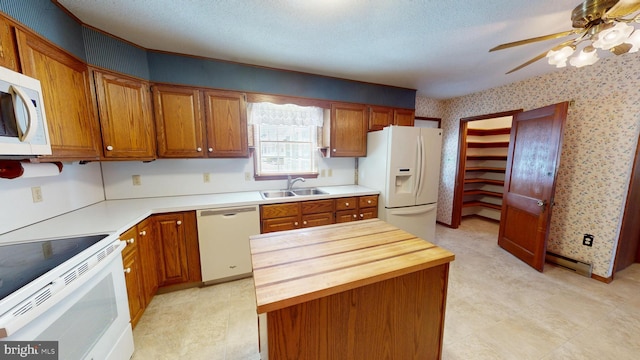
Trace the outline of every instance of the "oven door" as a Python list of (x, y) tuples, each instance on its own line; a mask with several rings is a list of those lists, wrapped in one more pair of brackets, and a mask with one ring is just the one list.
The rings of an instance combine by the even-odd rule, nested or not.
[(58, 347), (59, 359), (128, 359), (132, 356), (134, 348), (131, 327), (129, 321), (129, 314), (122, 260), (119, 252), (116, 252), (110, 261), (100, 270), (92, 276), (86, 279), (83, 284), (69, 295), (12, 335), (0, 340), (47, 341), (58, 341)]

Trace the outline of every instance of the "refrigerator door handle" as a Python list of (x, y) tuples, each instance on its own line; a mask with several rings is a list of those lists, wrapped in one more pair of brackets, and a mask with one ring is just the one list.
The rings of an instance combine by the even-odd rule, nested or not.
[(412, 215), (431, 212), (437, 208), (437, 204), (432, 204), (428, 206), (420, 206), (400, 208), (395, 209), (391, 209), (390, 214), (395, 215)]
[(420, 185), (421, 172), (420, 171), (422, 163), (422, 151), (420, 139), (420, 135), (416, 139), (416, 170), (414, 171), (415, 181), (415, 185), (413, 191), (413, 195), (416, 199), (419, 193)]
[(424, 139), (421, 134), (419, 137), (419, 162), (418, 175), (418, 188), (416, 193), (416, 197), (420, 196), (422, 192), (424, 184), (424, 171), (426, 156), (425, 152)]

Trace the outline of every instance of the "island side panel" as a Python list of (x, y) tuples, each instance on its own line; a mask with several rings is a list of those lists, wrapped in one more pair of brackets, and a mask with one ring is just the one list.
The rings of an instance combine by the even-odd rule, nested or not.
[(310, 359), (360, 359), (364, 360), (383, 359), (441, 359), (449, 263), (441, 265), (288, 307), (267, 313), (268, 345), (269, 359), (301, 360)]

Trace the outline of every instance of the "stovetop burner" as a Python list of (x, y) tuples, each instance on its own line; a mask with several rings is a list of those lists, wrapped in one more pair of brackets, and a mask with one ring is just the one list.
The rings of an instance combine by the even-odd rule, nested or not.
[(86, 249), (109, 235), (93, 235), (63, 239), (40, 241), (10, 245), (0, 246), (0, 301), (12, 293)]

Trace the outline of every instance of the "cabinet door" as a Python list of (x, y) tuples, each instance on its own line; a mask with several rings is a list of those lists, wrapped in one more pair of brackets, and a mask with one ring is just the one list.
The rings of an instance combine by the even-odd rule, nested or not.
[(357, 157), (366, 156), (367, 125), (368, 123), (366, 105), (333, 103), (331, 106), (331, 117), (330, 138), (331, 156), (340, 157)]
[(393, 121), (394, 112), (392, 108), (386, 107), (371, 106), (369, 109), (369, 113), (368, 130), (373, 131), (381, 130), (385, 127), (390, 125)]
[(19, 71), (17, 51), (17, 46), (14, 34), (14, 29), (11, 22), (3, 16), (0, 16), (0, 66), (10, 69), (14, 71)]
[(91, 90), (89, 72), (85, 63), (35, 36), (16, 29), (22, 70), (24, 74), (40, 80), (42, 88), (53, 157), (60, 158), (98, 159), (100, 155), (100, 142), (98, 125), (94, 106), (91, 96)]
[(206, 113), (205, 117), (207, 133), (208, 153), (210, 157), (248, 157), (247, 119), (246, 110), (246, 102), (244, 94), (240, 93), (220, 91), (204, 91)]
[(332, 224), (335, 223), (334, 218), (334, 212), (327, 212), (325, 213), (317, 213), (306, 215), (302, 215), (302, 227), (312, 227)]
[(138, 224), (136, 228), (138, 241), (138, 247), (141, 271), (143, 275), (144, 285), (144, 293), (147, 305), (149, 303), (158, 290), (158, 270), (157, 261), (158, 261), (155, 249), (157, 245), (154, 236), (153, 222), (152, 218), (148, 218)]
[(204, 111), (202, 104), (200, 90), (182, 87), (160, 85), (162, 86), (153, 86), (154, 111), (156, 125), (158, 152), (159, 157), (172, 158), (199, 158), (206, 157), (206, 151), (204, 137), (205, 132), (204, 119)]
[(130, 253), (124, 257), (123, 261), (125, 276), (125, 280), (128, 298), (130, 317), (132, 328), (135, 328), (136, 325), (143, 313), (145, 308), (145, 304), (143, 284), (143, 280), (140, 265), (139, 255), (136, 248)]
[(155, 215), (157, 243), (159, 250), (159, 259), (158, 263), (159, 271), (159, 285), (163, 286), (187, 282), (189, 278), (187, 256), (187, 248), (186, 239), (183, 232), (184, 227), (183, 216), (180, 214), (165, 214), (161, 215)]
[(414, 126), (415, 115), (414, 117), (415, 112), (413, 110), (399, 109), (395, 109), (394, 112), (394, 116), (393, 123), (394, 125), (405, 126)]
[(104, 158), (122, 158), (151, 159), (155, 158), (155, 133), (151, 113), (150, 96), (148, 84), (142, 81), (118, 75), (109, 74), (98, 71), (94, 71), (98, 104), (104, 149)]

